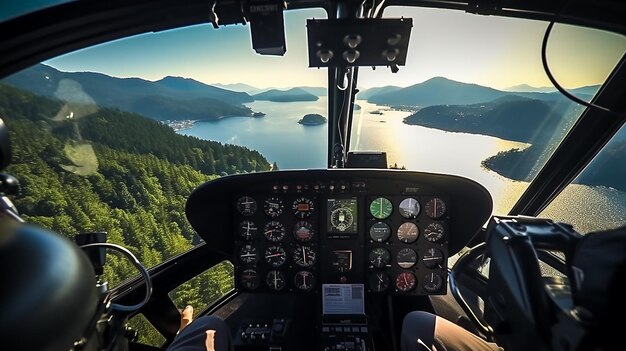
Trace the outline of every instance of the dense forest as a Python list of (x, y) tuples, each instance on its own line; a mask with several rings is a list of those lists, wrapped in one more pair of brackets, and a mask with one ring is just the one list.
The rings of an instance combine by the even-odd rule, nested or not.
[[(42, 225), (68, 237), (80, 232), (95, 231), (107, 231), (109, 242), (120, 244), (131, 250), (145, 266), (150, 267), (189, 249), (200, 240), (187, 221), (184, 212), (186, 198), (196, 186), (220, 175), (269, 170), (271, 165), (260, 153), (242, 147), (205, 141), (193, 137), (178, 135), (169, 127), (141, 116), (116, 110), (96, 108), (93, 114), (79, 118), (51, 119), (65, 107), (63, 102), (41, 97), (0, 84), (0, 116), (6, 124), (10, 134), (13, 152), (12, 163), (6, 171), (20, 180), (21, 192), (13, 200), (24, 220)], [(187, 283), (184, 288), (171, 295), (177, 303), (203, 306), (233, 288), (232, 265), (225, 263), (210, 269), (199, 281)], [(105, 272), (106, 278), (112, 286), (137, 273), (127, 260), (108, 254)], [(143, 341), (154, 344), (158, 337), (149, 333), (147, 324), (138, 322), (134, 325), (140, 329)]]

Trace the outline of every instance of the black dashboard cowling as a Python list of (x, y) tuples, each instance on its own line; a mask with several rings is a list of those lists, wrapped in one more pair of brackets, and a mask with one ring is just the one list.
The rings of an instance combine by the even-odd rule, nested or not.
[[(313, 186), (317, 184), (347, 184), (346, 194), (357, 193), (361, 196), (402, 191), (414, 191), (418, 194), (424, 189), (436, 189), (441, 193), (448, 196), (453, 205), (450, 225), (453, 229), (448, 244), (450, 256), (457, 253), (464, 247), (489, 219), (493, 208), (492, 197), (483, 186), (472, 180), (463, 177), (441, 174), (399, 170), (361, 169), (316, 169), (314, 170), (293, 170), (255, 173), (222, 177), (200, 185), (189, 197), (186, 204), (186, 214), (190, 223), (204, 241), (217, 251), (227, 254), (233, 251), (232, 222), (232, 215), (235, 205), (232, 201), (233, 195), (245, 191), (270, 194), (284, 192), (283, 188), (273, 189), (275, 184), (294, 185), (286, 192), (297, 192), (297, 184), (307, 184)], [(353, 187), (354, 183), (364, 184), (362, 188)]]

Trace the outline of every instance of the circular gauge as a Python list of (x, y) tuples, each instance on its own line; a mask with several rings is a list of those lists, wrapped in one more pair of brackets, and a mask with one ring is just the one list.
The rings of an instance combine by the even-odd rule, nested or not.
[(264, 257), (267, 263), (271, 266), (275, 268), (282, 266), (285, 262), (287, 257), (285, 250), (279, 246), (269, 246), (265, 251)]
[(249, 244), (242, 247), (239, 252), (239, 259), (242, 263), (243, 264), (247, 266), (255, 266), (258, 261), (258, 254), (256, 248)]
[(431, 272), (424, 277), (424, 281), (423, 288), (428, 292), (433, 293), (438, 291), (442, 288), (443, 284), (443, 280), (442, 276), (437, 273)]
[(247, 269), (243, 271), (242, 272), (240, 276), (240, 285), (249, 290), (253, 290), (257, 289), (260, 284), (260, 279), (257, 272), (255, 270), (251, 269)]
[(382, 272), (376, 272), (370, 276), (369, 282), (369, 286), (372, 291), (378, 292), (382, 292), (386, 290), (389, 286), (390, 284), (390, 279), (389, 277), (386, 273)]
[(294, 225), (293, 232), (295, 239), (301, 242), (308, 242), (313, 238), (315, 233), (312, 224), (306, 221), (299, 221)]
[(246, 216), (250, 216), (254, 214), (256, 212), (257, 208), (257, 204), (255, 200), (251, 197), (249, 196), (243, 196), (238, 199), (236, 203), (237, 211), (242, 215)]
[(239, 231), (240, 237), (244, 240), (249, 241), (253, 239), (257, 236), (258, 231), (258, 227), (254, 224), (254, 222), (246, 220), (246, 221), (241, 222), (239, 226)]
[(301, 267), (306, 268), (313, 266), (316, 260), (316, 253), (311, 247), (307, 246), (297, 246), (293, 251), (293, 257), (294, 261), (297, 265)]
[(264, 235), (266, 239), (272, 242), (280, 242), (284, 237), (285, 233), (285, 229), (283, 225), (279, 222), (275, 221), (272, 221), (267, 223), (264, 227)]
[(425, 206), (425, 211), (427, 216), (431, 218), (436, 219), (440, 218), (445, 214), (446, 210), (446, 205), (444, 201), (442, 199), (435, 197), (427, 202)]
[(397, 232), (397, 236), (399, 240), (405, 243), (412, 243), (416, 241), (419, 234), (419, 230), (416, 224), (411, 222), (405, 222), (399, 226)]
[(399, 212), (402, 217), (412, 219), (416, 218), (419, 214), (421, 208), (419, 203), (416, 199), (412, 198), (407, 198), (402, 200), (399, 206)]
[(313, 201), (306, 197), (302, 197), (295, 200), (292, 204), (292, 211), (296, 217), (302, 219), (310, 217), (315, 208)]
[(401, 268), (408, 269), (412, 267), (416, 264), (417, 260), (417, 253), (412, 249), (408, 248), (404, 248), (397, 253), (396, 258), (397, 263)]
[(331, 217), (330, 219), (332, 228), (336, 229), (342, 232), (352, 227), (353, 223), (353, 215), (350, 209), (342, 206), (339, 206), (331, 210)]
[(383, 197), (379, 197), (374, 200), (370, 205), (370, 212), (373, 217), (377, 219), (383, 219), (388, 218), (391, 214), (393, 209), (393, 205), (389, 199)]
[(426, 267), (431, 268), (441, 268), (444, 259), (442, 251), (436, 248), (429, 248), (423, 256), (422, 261)]
[(266, 277), (266, 283), (270, 289), (274, 290), (275, 291), (279, 291), (283, 289), (285, 287), (286, 283), (286, 279), (284, 273), (281, 272), (277, 270), (271, 270), (273, 271), (269, 271)]
[(314, 279), (314, 274), (308, 271), (300, 271), (295, 274), (294, 279), (294, 285), (300, 290), (304, 291), (308, 291), (312, 289), (314, 285), (315, 277)]
[(378, 268), (382, 268), (388, 265), (391, 259), (391, 257), (390, 253), (387, 249), (383, 248), (376, 248), (369, 252), (369, 261), (373, 266)]
[(284, 207), (283, 201), (279, 198), (275, 197), (271, 197), (267, 199), (266, 199), (264, 203), (264, 211), (266, 215), (272, 218), (275, 218), (282, 214)]
[(437, 242), (443, 239), (445, 232), (443, 225), (439, 223), (430, 223), (424, 230), (424, 236), (428, 241), (433, 242)]
[(399, 291), (406, 292), (413, 290), (416, 286), (417, 280), (414, 274), (409, 272), (402, 272), (396, 277), (395, 284), (396, 287)]
[(373, 224), (370, 228), (369, 235), (370, 233), (370, 238), (374, 241), (379, 242), (383, 242), (389, 239), (389, 238), (391, 234), (391, 230), (389, 226), (385, 223), (383, 222), (378, 222)]

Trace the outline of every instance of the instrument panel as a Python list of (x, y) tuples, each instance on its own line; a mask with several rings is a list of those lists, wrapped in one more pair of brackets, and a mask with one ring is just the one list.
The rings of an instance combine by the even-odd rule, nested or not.
[[(290, 186), (279, 184), (268, 193), (238, 193), (232, 200), (234, 213), (233, 234), (235, 238), (234, 257), (237, 287), (247, 291), (268, 291), (309, 292), (315, 290), (321, 282), (334, 283), (363, 282), (370, 292), (400, 294), (445, 294), (448, 250), (447, 241), (449, 227), (447, 215), (451, 204), (443, 195), (435, 194), (415, 196), (388, 194), (364, 195), (341, 192), (334, 196), (321, 192), (301, 191), (295, 194), (283, 193)], [(301, 189), (309, 189), (308, 185), (301, 184)], [(360, 274), (352, 271), (366, 272), (364, 277)], [(325, 247), (324, 254), (320, 253), (320, 247)], [(319, 268), (324, 267), (324, 275)]]
[(186, 209), (189, 221), (208, 245), (225, 254), (234, 263), (236, 289), (249, 292), (273, 292), (302, 294), (319, 293), (323, 284), (363, 284), (369, 294), (416, 295), (446, 294), (447, 258), (461, 249), (491, 216), (492, 202), (489, 193), (477, 183), (461, 177), (408, 171), (343, 169), (334, 170), (279, 171), (225, 177), (206, 183), (195, 190), (188, 200)]

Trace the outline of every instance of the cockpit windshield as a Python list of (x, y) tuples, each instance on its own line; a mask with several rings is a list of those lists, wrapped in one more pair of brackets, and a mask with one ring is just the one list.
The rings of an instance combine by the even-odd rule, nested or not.
[[(23, 182), (24, 192), (14, 201), (25, 218), (65, 234), (99, 230), (109, 230), (110, 241), (121, 243), (136, 251), (145, 266), (153, 266), (186, 250), (201, 242), (183, 215), (185, 199), (199, 183), (224, 175), (272, 170), (328, 168), (328, 70), (308, 67), (306, 19), (328, 17), (322, 9), (285, 11), (286, 55), (261, 57), (252, 50), (248, 26), (234, 25), (214, 29), (208, 24), (140, 35), (88, 48), (42, 62), (0, 81), (0, 110), (14, 138), (15, 156), (10, 171)], [(539, 55), (546, 22), (479, 16), (454, 11), (392, 7), (385, 10), (385, 17), (409, 17), (414, 19), (407, 61), (396, 74), (383, 67), (360, 69), (349, 146), (350, 151), (385, 151), (388, 167), (465, 176), (487, 187), (494, 201), (494, 214), (507, 214), (585, 109), (562, 96), (546, 78)], [(552, 33), (547, 56), (556, 78), (575, 95), (590, 101), (625, 52), (625, 37), (586, 28), (558, 25)], [(612, 201), (626, 202), (626, 184), (622, 182), (617, 189)], [(563, 208), (551, 211), (572, 211), (566, 202)], [(45, 172), (46, 180), (34, 176)], [(591, 181), (580, 186), (598, 186)]]

